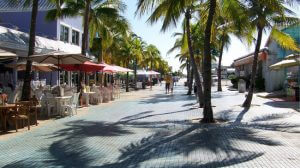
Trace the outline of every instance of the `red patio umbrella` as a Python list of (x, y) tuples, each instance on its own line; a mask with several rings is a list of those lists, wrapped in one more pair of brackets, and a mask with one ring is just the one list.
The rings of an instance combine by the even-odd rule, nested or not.
[(114, 73), (118, 72), (118, 69), (115, 67), (111, 65), (104, 63), (102, 63), (98, 65), (104, 66), (103, 70), (102, 68), (102, 72), (110, 73)]
[(81, 64), (63, 64), (59, 65), (61, 68), (67, 71), (75, 71), (90, 72), (94, 72), (103, 70), (104, 66), (105, 65), (97, 64), (93, 63), (89, 61), (87, 61)]

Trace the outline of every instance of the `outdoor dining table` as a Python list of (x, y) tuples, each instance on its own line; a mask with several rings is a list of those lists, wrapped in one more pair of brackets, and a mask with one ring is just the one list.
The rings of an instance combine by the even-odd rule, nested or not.
[(62, 106), (65, 105), (66, 105), (66, 103), (70, 100), (72, 96), (57, 96), (59, 97), (54, 97), (54, 98), (56, 102), (56, 106), (57, 104), (56, 108), (56, 112), (61, 115), (62, 115), (63, 111), (62, 110)]
[(6, 120), (7, 114), (8, 114), (10, 109), (15, 109), (16, 105), (14, 104), (0, 104), (0, 107), (1, 121), (3, 131), (7, 132), (5, 131), (7, 131), (6, 124), (7, 118)]

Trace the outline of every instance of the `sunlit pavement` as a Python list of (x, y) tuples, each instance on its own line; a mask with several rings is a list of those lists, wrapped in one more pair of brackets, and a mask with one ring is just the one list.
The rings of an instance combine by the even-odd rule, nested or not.
[[(300, 133), (300, 114), (288, 103), (278, 104), (266, 99), (254, 97), (254, 106), (248, 111), (239, 106), (245, 98), (244, 94), (228, 91), (218, 93), (213, 90), (213, 104), (216, 118), (225, 120), (228, 122), (213, 124), (199, 124), (190, 120), (202, 117), (202, 110), (194, 108), (195, 100), (193, 96), (185, 96), (186, 90), (182, 85), (175, 87), (174, 94), (165, 95), (163, 87), (154, 87), (150, 95), (143, 98), (123, 98), (108, 105), (91, 106), (86, 115), (68, 117), (57, 120), (39, 128), (0, 142), (0, 167), (109, 167), (113, 168), (140, 167), (185, 167), (189, 168), (198, 167), (291, 167), (299, 167), (300, 163)], [(150, 91), (134, 92), (133, 94), (143, 94)]]

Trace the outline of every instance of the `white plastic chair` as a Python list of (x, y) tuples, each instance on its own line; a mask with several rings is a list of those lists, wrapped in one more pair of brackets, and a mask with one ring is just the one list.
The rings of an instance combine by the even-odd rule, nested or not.
[(14, 103), (18, 101), (16, 100), (20, 100), (21, 96), (20, 98), (21, 94), (21, 92), (19, 90), (15, 89), (12, 93), (8, 95), (8, 104), (14, 104)]
[(68, 104), (64, 105), (62, 105), (62, 109), (63, 108), (65, 112), (66, 110), (69, 116), (75, 115), (74, 114), (73, 112), (75, 111), (76, 115), (77, 113), (78, 103), (79, 99), (79, 93), (74, 93), (70, 100)]
[(48, 118), (49, 116), (50, 118), (52, 110), (56, 108), (57, 105), (53, 95), (49, 93), (46, 92), (45, 95), (45, 103), (47, 111)]

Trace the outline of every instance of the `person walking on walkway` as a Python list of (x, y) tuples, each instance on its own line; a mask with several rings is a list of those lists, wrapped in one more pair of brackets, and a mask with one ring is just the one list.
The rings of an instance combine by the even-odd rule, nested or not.
[(172, 79), (170, 75), (167, 75), (165, 79), (166, 84), (165, 88), (166, 90), (166, 94), (169, 94), (170, 89), (170, 85), (172, 81)]

